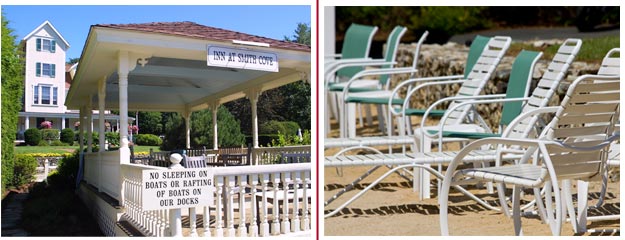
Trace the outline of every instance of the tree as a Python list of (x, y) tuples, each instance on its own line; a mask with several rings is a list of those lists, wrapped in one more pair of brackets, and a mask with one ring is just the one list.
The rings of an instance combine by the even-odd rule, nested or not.
[(1, 20), (2, 24), (1, 35), (1, 55), (2, 61), (1, 73), (2, 91), (1, 98), (2, 102), (1, 105), (2, 111), (1, 118), (2, 128), (1, 126), (2, 140), (2, 191), (9, 184), (13, 176), (13, 170), (15, 158), (14, 151), (14, 142), (16, 137), (18, 114), (21, 108), (21, 101), (23, 90), (23, 63), (20, 57), (21, 51), (15, 43), (16, 36), (13, 34), (13, 30), (8, 27), (9, 22), (2, 12)]
[(158, 136), (159, 135), (163, 134), (163, 130), (162, 115), (160, 112), (139, 112), (138, 115), (138, 120), (140, 129), (140, 133), (145, 134), (153, 134)]
[[(220, 147), (231, 147), (244, 145), (245, 141), (245, 137), (241, 131), (240, 122), (230, 113), (226, 107), (222, 106), (218, 110), (217, 115), (218, 127), (218, 141)], [(211, 149), (213, 145), (212, 112), (209, 110), (203, 110), (195, 112), (191, 115), (191, 148), (198, 148), (204, 146)], [(165, 138), (161, 147), (162, 150), (167, 150), (182, 149), (186, 147), (186, 141), (184, 121), (180, 114), (176, 113), (165, 113), (163, 119), (166, 119), (165, 128)]]
[(309, 24), (302, 23), (298, 23), (298, 25), (293, 36), (292, 35), (293, 39), (289, 38), (288, 36), (284, 36), (284, 41), (294, 42), (307, 45), (310, 46), (311, 44), (311, 30)]
[(74, 64), (79, 62), (80, 58), (70, 58), (68, 62), (66, 63), (70, 64)]

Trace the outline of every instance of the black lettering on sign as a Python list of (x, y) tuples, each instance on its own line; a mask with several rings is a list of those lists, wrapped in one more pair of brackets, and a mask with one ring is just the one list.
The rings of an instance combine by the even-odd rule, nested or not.
[(214, 60), (225, 61), (226, 59), (225, 54), (226, 56), (226, 52), (220, 51), (214, 51)]
[(150, 172), (150, 179), (158, 179), (159, 177), (157, 172)]

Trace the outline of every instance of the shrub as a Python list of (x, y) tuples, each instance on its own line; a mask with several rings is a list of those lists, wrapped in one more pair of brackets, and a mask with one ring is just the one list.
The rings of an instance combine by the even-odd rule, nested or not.
[(79, 155), (77, 150), (74, 153), (61, 159), (58, 164), (57, 170), (59, 179), (67, 184), (71, 184), (75, 182), (78, 171), (79, 163)]
[(119, 133), (115, 132), (106, 132), (105, 135), (105, 140), (108, 141), (109, 144), (115, 146), (119, 146), (120, 144), (119, 139), (120, 141), (120, 138)]
[(57, 129), (42, 129), (41, 131), (42, 135), (42, 139), (47, 141), (51, 141), (56, 140), (60, 138), (60, 131)]
[(39, 146), (49, 146), (51, 145), (47, 142), (49, 141), (42, 140), (36, 145)]
[(161, 140), (158, 136), (151, 134), (140, 134), (136, 135), (136, 142), (134, 142), (138, 145), (156, 146), (160, 146), (162, 143), (162, 138)]
[(36, 128), (30, 128), (24, 132), (25, 143), (31, 146), (37, 146), (42, 139), (42, 135), (40, 130)]
[(28, 183), (32, 181), (34, 176), (36, 173), (36, 169), (38, 164), (36, 159), (33, 156), (21, 155), (16, 155), (14, 166), (13, 175), (13, 179), (12, 184), (15, 186), (21, 186)]
[(281, 133), (287, 135), (296, 135), (300, 126), (297, 123), (288, 121), (283, 122), (272, 120), (271, 121), (261, 124), (260, 127), (259, 133), (262, 134), (276, 134)]
[(69, 128), (66, 128), (61, 131), (60, 141), (61, 141), (70, 145), (70, 146), (73, 145), (74, 141), (74, 135), (75, 135), (73, 130)]

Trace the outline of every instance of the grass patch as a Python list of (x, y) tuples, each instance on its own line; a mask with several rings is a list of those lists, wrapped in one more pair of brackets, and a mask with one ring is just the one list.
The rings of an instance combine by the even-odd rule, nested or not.
[[(600, 62), (610, 49), (620, 47), (620, 36), (607, 36), (605, 37), (582, 39), (582, 46), (574, 61), (581, 61), (593, 63), (600, 63)], [(534, 51), (542, 51), (543, 55), (542, 59), (546, 59), (550, 61), (556, 53), (560, 45), (555, 45), (547, 47), (543, 47), (537, 48), (530, 44), (518, 43), (512, 43), (508, 51), (511, 56), (516, 56), (522, 49)]]
[(24, 154), (45, 153), (49, 153), (62, 154), (71, 153), (77, 150), (79, 146), (17, 146), (13, 149), (15, 149), (15, 154)]

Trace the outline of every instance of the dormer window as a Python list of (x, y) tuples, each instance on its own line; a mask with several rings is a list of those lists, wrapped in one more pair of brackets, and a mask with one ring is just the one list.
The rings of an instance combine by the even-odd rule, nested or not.
[(37, 51), (45, 51), (49, 52), (54, 53), (56, 49), (56, 41), (54, 40), (38, 38), (36, 40), (36, 47)]

